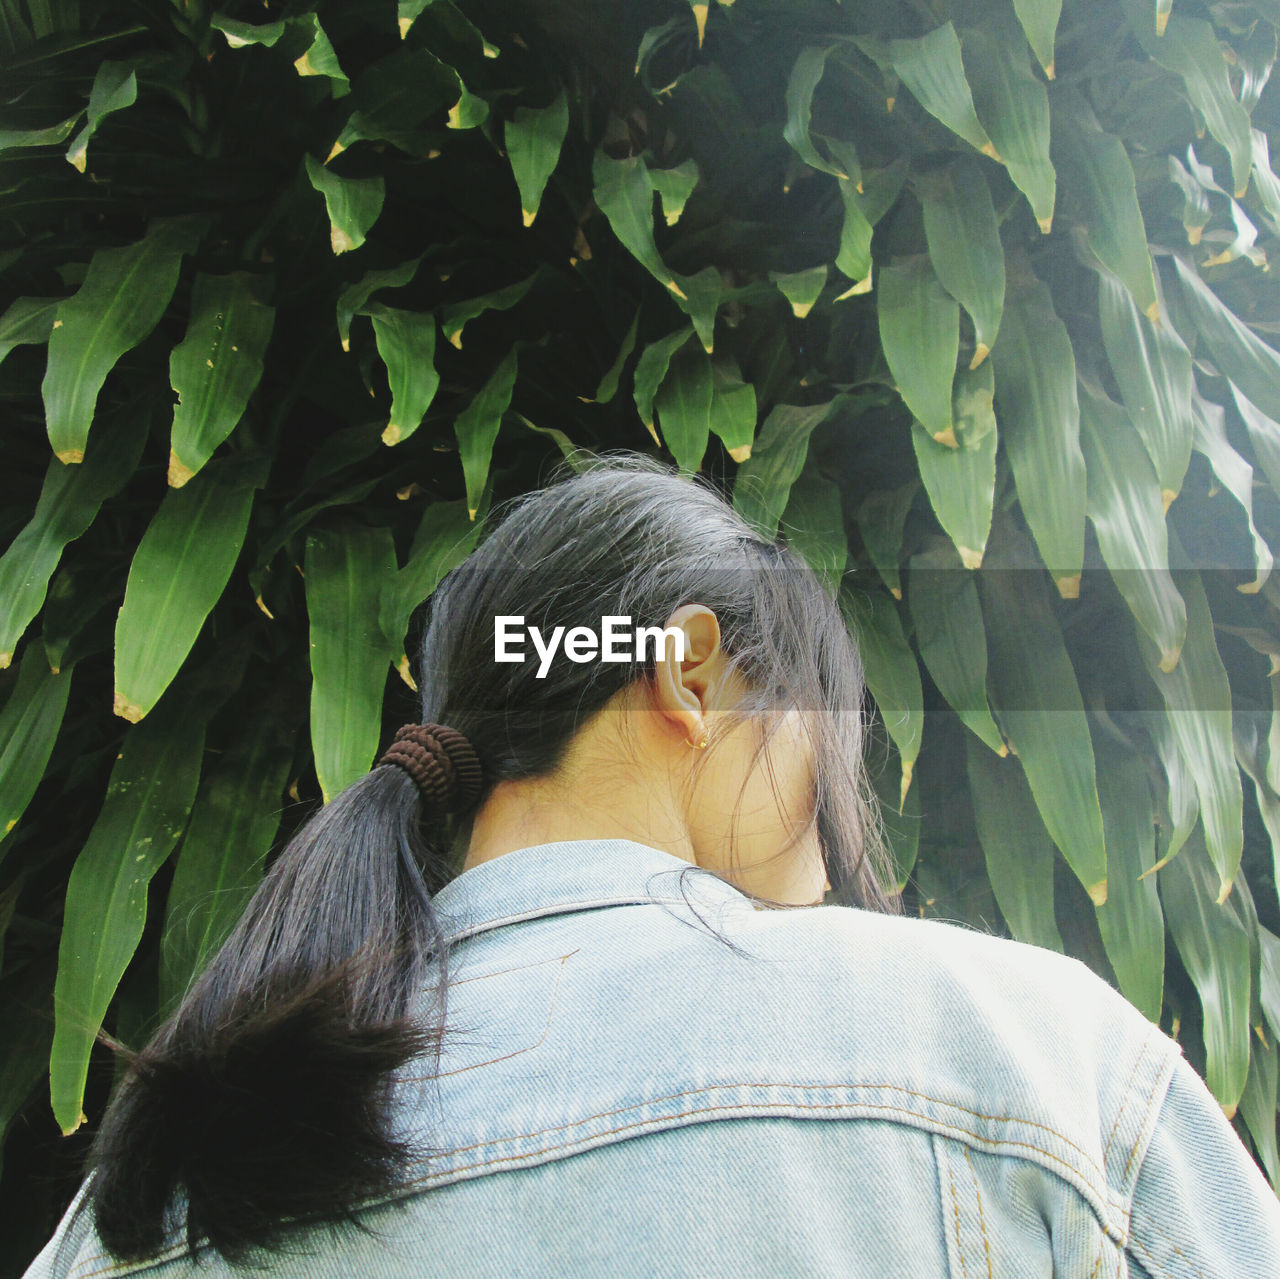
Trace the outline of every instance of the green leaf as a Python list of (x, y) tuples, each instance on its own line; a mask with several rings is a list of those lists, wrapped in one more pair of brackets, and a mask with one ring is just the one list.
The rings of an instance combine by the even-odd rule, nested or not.
[(709, 439), (714, 384), (710, 359), (703, 351), (688, 349), (674, 356), (654, 402), (662, 437), (681, 470), (692, 473), (700, 469)]
[(679, 297), (685, 296), (656, 249), (653, 230), (653, 187), (648, 168), (641, 157), (634, 156), (623, 159), (611, 159), (601, 149), (595, 153), (593, 165), (593, 195), (596, 204), (605, 215), (618, 239), (630, 254), (662, 284)]
[(911, 557), (908, 584), (908, 601), (921, 658), (942, 695), (961, 720), (995, 754), (1005, 756), (1009, 751), (990, 713), (986, 690), (988, 660), (985, 630), (974, 578), (961, 564), (951, 544), (945, 543)]
[(811, 135), (811, 119), (814, 93), (824, 74), (827, 58), (839, 46), (809, 47), (802, 50), (792, 68), (785, 93), (787, 119), (783, 129), (783, 137), (799, 157), (813, 169), (844, 179), (858, 180), (858, 174), (850, 172), (840, 164), (825, 158), (818, 150)]
[(136, 71), (133, 63), (106, 60), (98, 65), (91, 90), (86, 123), (69, 147), (65, 158), (80, 172), (85, 173), (88, 142), (107, 115), (133, 105), (137, 97)]
[(602, 377), (593, 398), (594, 402), (603, 404), (611, 402), (617, 391), (623, 370), (634, 349), (638, 333), (639, 317), (639, 310), (637, 310), (619, 348), (618, 352), (613, 362)]
[(848, 556), (844, 524), (842, 495), (837, 484), (819, 474), (811, 461), (794, 484), (781, 522), (787, 544), (816, 574), (833, 597), (837, 597)]
[(1086, 490), (1085, 466), (1079, 445), (1079, 412), (1074, 354), (1067, 330), (1054, 311), (1047, 287), (1037, 281), (1017, 285), (1006, 299), (1005, 319), (993, 354), (997, 412), (1022, 508), (1042, 557), (1064, 598), (1077, 598), (1083, 561)]
[(770, 271), (769, 276), (790, 304), (797, 319), (805, 319), (820, 295), (827, 279), (829, 269), (825, 264), (801, 271), (788, 273)]
[(1274, 491), (1280, 492), (1280, 424), (1261, 412), (1240, 390), (1235, 384), (1231, 383), (1231, 389), (1237, 410), (1246, 427), (1250, 444), (1258, 465), (1262, 468), (1268, 483)]
[(465, 480), (469, 515), (474, 520), (489, 473), (493, 449), (504, 414), (510, 406), (517, 374), (518, 350), (514, 345), (454, 423)]
[(9, 666), (18, 641), (43, 604), (50, 580), (66, 545), (88, 530), (104, 501), (115, 494), (135, 470), (143, 448), (148, 423), (143, 415), (136, 412), (120, 416), (90, 439), (85, 462), (71, 467), (51, 459), (34, 513), (0, 558), (0, 669)]
[(203, 776), (178, 856), (167, 898), (165, 924), (160, 946), (161, 1007), (172, 1009), (222, 945), (260, 883), (265, 861), (279, 827), (293, 754), (292, 734), (284, 721), (266, 715), (243, 729), (225, 755)]
[(965, 737), (967, 769), (976, 830), (982, 846), (988, 878), (998, 906), (1016, 940), (1062, 953), (1064, 949), (1054, 912), (1054, 846), (1042, 822), (1021, 767), (1014, 759), (1001, 759), (978, 747), (973, 738)]
[(714, 363), (713, 368), (713, 393), (709, 416), (710, 431), (722, 441), (731, 459), (739, 463), (747, 461), (751, 455), (757, 420), (757, 397), (755, 387), (750, 383), (743, 383), (737, 367)]
[(1280, 180), (1271, 168), (1268, 135), (1257, 129), (1252, 129), (1253, 179), (1256, 192), (1266, 212), (1265, 220), (1273, 235), (1280, 237)]
[(1083, 104), (1064, 93), (1055, 101), (1052, 156), (1058, 173), (1079, 214), (1087, 243), (1102, 265), (1124, 284), (1143, 313), (1154, 322), (1160, 315), (1155, 279), (1132, 166), (1121, 140), (1098, 129)]
[(1186, 630), (1186, 607), (1169, 571), (1167, 532), (1158, 484), (1149, 460), (1124, 411), (1100, 391), (1083, 382), (1078, 389), (1083, 431), (1081, 439), (1087, 470), (1087, 513), (1095, 528), (1101, 553), (1116, 585), (1142, 629), (1158, 647), (1160, 669), (1170, 671), (1179, 659)]
[(1049, 79), (1053, 80), (1055, 73), (1054, 42), (1062, 8), (1062, 0), (1013, 0), (1014, 6), (1028, 42)]
[(660, 443), (654, 425), (654, 403), (658, 388), (666, 376), (673, 357), (693, 335), (692, 326), (685, 326), (646, 346), (637, 363), (633, 378), (635, 403), (641, 420), (654, 438), (655, 443)]
[(1182, 78), (1189, 100), (1204, 119), (1210, 133), (1230, 155), (1234, 195), (1242, 199), (1247, 189), (1252, 161), (1252, 145), (1249, 114), (1232, 92), (1227, 65), (1216, 33), (1208, 22), (1179, 14), (1172, 17), (1163, 36), (1157, 37), (1138, 16), (1141, 7), (1138, 0), (1128, 0), (1130, 24), (1144, 50), (1154, 61)]
[(894, 864), (893, 891), (900, 893), (904, 890), (917, 863), (922, 817), (920, 806), (920, 786), (910, 790), (899, 810), (901, 769), (900, 757), (892, 742), (883, 738), (886, 757), (884, 767), (870, 767), (870, 779), (876, 797), (885, 839)]
[(386, 142), (409, 154), (426, 158), (437, 138), (432, 127), (439, 112), (457, 102), (463, 89), (457, 73), (425, 48), (403, 48), (377, 60), (362, 73), (348, 99), (350, 114), (326, 160), (326, 164), (359, 141)]
[(1207, 190), (1199, 180), (1183, 166), (1176, 156), (1170, 155), (1168, 159), (1170, 179), (1181, 189), (1184, 199), (1182, 220), (1188, 243), (1193, 246), (1200, 243), (1203, 229), (1211, 219), (1212, 213)]
[(897, 388), (909, 409), (934, 440), (950, 446), (957, 445), (952, 414), (952, 391), (959, 346), (959, 305), (943, 289), (926, 254), (897, 259), (880, 271), (878, 282), (879, 301), (878, 314), (881, 343)]
[(1122, 748), (1100, 731), (1094, 736), (1098, 793), (1103, 814), (1108, 866), (1108, 897), (1095, 911), (1103, 944), (1124, 996), (1152, 1021), (1158, 1024), (1162, 1008), (1165, 949), (1164, 920), (1155, 878), (1145, 876), (1155, 865), (1155, 813), (1144, 762), (1138, 753)]
[(355, 315), (361, 313), (370, 297), (380, 289), (400, 287), (412, 281), (425, 256), (425, 252), (416, 257), (390, 268), (369, 272), (343, 290), (337, 301), (337, 326), (343, 351), (350, 351), (350, 326)]
[(41, 128), (27, 129), (0, 129), (0, 153), (7, 150), (41, 146), (60, 146), (71, 134), (76, 124), (84, 113), (84, 108), (80, 108), (64, 120), (54, 125)]
[(198, 273), (193, 287), (188, 327), (182, 342), (171, 353), (169, 364), (170, 383), (180, 397), (173, 416), (168, 481), (175, 488), (187, 483), (238, 425), (262, 375), (265, 353), (274, 327), (275, 311), (257, 297), (255, 278), (245, 272), (216, 276)]
[(274, 46), (284, 33), (286, 24), (283, 20), (264, 24), (252, 24), (232, 19), (221, 13), (215, 13), (210, 16), (210, 26), (222, 32), (230, 48), (234, 49), (251, 45)]
[(54, 995), (55, 1025), (50, 1061), (50, 1089), (54, 1116), (65, 1136), (73, 1132), (87, 1119), (82, 1108), (91, 1047), (120, 981), (138, 946), (145, 925), (148, 883), (172, 851), (187, 822), (197, 785), (204, 745), (204, 724), (185, 707), (178, 706), (129, 731), (113, 768), (101, 810), (72, 870), (67, 886)]
[(506, 122), (504, 130), (505, 147), (520, 194), (524, 226), (530, 226), (536, 217), (545, 187), (558, 161), (569, 123), (568, 100), (562, 87), (550, 105), (544, 108), (517, 108), (512, 118)]
[(987, 184), (976, 163), (962, 158), (946, 169), (919, 180), (916, 187), (922, 203), (929, 255), (938, 279), (950, 295), (963, 306), (974, 324), (976, 347), (970, 366), (976, 369), (987, 356), (999, 329), (1005, 293), (1005, 265), (995, 211)]
[(857, 519), (867, 552), (879, 575), (895, 599), (902, 599), (899, 564), (902, 549), (905, 521), (920, 485), (914, 478), (893, 489), (874, 491), (862, 502), (857, 512)]
[(1253, 546), (1253, 563), (1255, 574), (1253, 580), (1236, 586), (1241, 593), (1256, 594), (1269, 576), (1273, 562), (1271, 550), (1255, 525), (1252, 499), (1253, 469), (1227, 440), (1224, 409), (1193, 392), (1193, 410), (1195, 417), (1195, 449), (1207, 458), (1216, 477), (1233, 496), (1243, 509)]
[(1228, 1115), (1233, 1115), (1245, 1088), (1249, 1061), (1249, 1021), (1252, 965), (1250, 939), (1234, 906), (1215, 899), (1212, 868), (1204, 854), (1204, 845), (1197, 828), (1184, 854), (1160, 871), (1159, 886), (1168, 928), (1200, 997), (1206, 1053), (1206, 1085)]
[(1249, 1072), (1239, 1107), (1258, 1152), (1259, 1157), (1274, 1187), (1280, 1180), (1280, 1153), (1277, 1149), (1276, 1135), (1278, 1091), (1277, 1086), (1280, 1081), (1280, 1050), (1273, 1039), (1267, 1046), (1251, 1041)]
[(211, 466), (184, 488), (168, 490), (134, 552), (125, 594), (115, 627), (115, 713), (135, 723), (151, 711), (179, 670), (227, 583), (244, 542), (255, 487), (264, 478), (236, 461)]
[(389, 653), (378, 619), (382, 592), (397, 570), (391, 530), (354, 525), (346, 528), (317, 530), (307, 538), (305, 564), (306, 603), (310, 623), (311, 707), (311, 736), (318, 779), (325, 804), (371, 768), (379, 746), (383, 697)]
[(392, 308), (375, 302), (367, 309), (372, 321), (379, 354), (387, 369), (392, 397), (390, 421), (382, 433), (382, 443), (392, 446), (411, 436), (421, 423), (436, 394), (440, 380), (434, 364), (436, 322), (434, 314), (414, 312)]
[(779, 404), (772, 409), (762, 426), (749, 458), (741, 465), (734, 480), (733, 503), (735, 510), (765, 539), (774, 540), (792, 488), (804, 468), (812, 432), (830, 416), (842, 399), (838, 397), (832, 401), (805, 407)]
[[(1199, 574), (1193, 570), (1173, 569), (1174, 582), (1187, 607), (1187, 629), (1180, 659), (1171, 671), (1161, 670), (1159, 649), (1139, 631), (1137, 637), (1144, 662), (1166, 705), (1165, 725), (1197, 788), (1208, 850), (1220, 878), (1218, 900), (1225, 900), (1240, 864), (1243, 847), (1243, 806), (1241, 778), (1233, 756), (1231, 689), (1213, 634), (1213, 621)], [(1183, 562), (1176, 540), (1173, 549), (1175, 562)]]
[(1280, 420), (1280, 353), (1266, 343), (1220, 301), (1192, 266), (1175, 257), (1174, 262), (1181, 288), (1180, 295), (1198, 332), (1208, 346), (1219, 369), (1252, 403), (1273, 420)]
[(302, 53), (294, 62), (295, 69), (301, 77), (320, 76), (328, 78), (332, 95), (335, 99), (345, 96), (350, 90), (349, 80), (340, 67), (336, 53), (329, 38), (315, 13), (311, 12), (292, 20), (305, 30), (310, 37), (310, 42)]
[(1096, 906), (1106, 901), (1108, 888), (1104, 830), (1095, 779), (1096, 767), (1084, 705), (1042, 572), (1035, 566), (1029, 545), (1006, 523), (1001, 540), (991, 547), (979, 578), (990, 658), (989, 674), (996, 716), (1012, 749), (1020, 758), (1045, 826)]
[(44, 773), (64, 716), (71, 680), (71, 671), (51, 672), (41, 645), (32, 642), (28, 647), (19, 666), (14, 686), (0, 712), (0, 858), (5, 850), (3, 841), (24, 813)]
[(385, 182), (381, 175), (365, 178), (347, 178), (334, 173), (308, 154), (304, 162), (307, 175), (312, 187), (323, 195), (330, 222), (330, 242), (334, 255), (360, 248), (382, 209), (385, 195)]
[(1154, 324), (1139, 312), (1131, 293), (1107, 272), (1099, 272), (1099, 310), (1107, 356), (1131, 420), (1155, 468), (1164, 512), (1180, 491), (1189, 464), (1195, 421), (1191, 409), (1192, 357), (1172, 326), (1163, 320)]
[(952, 131), (982, 153), (998, 159), (997, 150), (978, 118), (962, 61), (960, 42), (952, 22), (947, 22), (920, 39), (897, 39), (890, 41), (890, 54), (894, 69), (922, 107)]
[(82, 461), (100, 389), (120, 357), (148, 336), (161, 318), (175, 289), (183, 254), (194, 251), (200, 234), (194, 219), (184, 218), (154, 221), (141, 241), (121, 247), (95, 250), (83, 283), (76, 293), (60, 303), (49, 342), (47, 370), (42, 384), (47, 430), (54, 452), (63, 463)]
[(676, 166), (667, 169), (653, 167), (649, 169), (650, 180), (658, 194), (666, 226), (672, 226), (678, 221), (688, 200), (697, 184), (700, 174), (695, 160), (689, 159)]
[(978, 114), (1014, 184), (1027, 198), (1042, 233), (1048, 235), (1052, 226), (1056, 195), (1056, 175), (1050, 156), (1050, 111), (1046, 88), (1033, 71), (1026, 46), (1006, 24), (993, 23), (982, 29), (965, 28), (963, 36), (964, 65)]
[(408, 659), (405, 653), (405, 638), (413, 611), (430, 597), (446, 574), (466, 559), (476, 545), (481, 527), (479, 522), (470, 518), (464, 502), (433, 502), (427, 507), (416, 535), (408, 563), (383, 584), (379, 614), (382, 629), (393, 653), (399, 653), (402, 675), (408, 672)]
[(523, 279), (476, 297), (449, 304), (441, 308), (441, 327), (445, 336), (456, 348), (461, 349), (463, 328), (468, 322), (490, 311), (506, 311), (517, 305), (529, 292), (544, 273), (540, 268)]
[(29, 969), (18, 969), (0, 985), (0, 1024), (5, 1025), (5, 1034), (0, 1043), (0, 1153), (11, 1122), (31, 1096), (41, 1079), (47, 1074), (52, 1030), (45, 1006), (52, 984), (52, 970), (46, 980), (43, 971), (38, 976)]
[(0, 319), (0, 363), (17, 345), (45, 343), (51, 335), (57, 309), (61, 302), (62, 298), (28, 297), (18, 297)]
[(884, 169), (864, 173), (862, 192), (853, 180), (839, 180), (837, 184), (844, 209), (839, 249), (835, 261), (837, 269), (856, 283), (835, 301), (870, 291), (872, 267), (871, 243), (875, 226), (897, 199), (910, 166), (909, 157), (899, 156), (893, 163)]
[(919, 752), (924, 724), (923, 695), (917, 661), (907, 642), (894, 599), (878, 591), (868, 591), (847, 585), (840, 592), (840, 605), (863, 662), (866, 683), (900, 756), (901, 772), (898, 807), (903, 808)]
[(997, 427), (993, 406), (994, 378), (989, 361), (974, 370), (962, 370), (957, 373), (953, 395), (953, 417), (958, 446), (953, 448), (934, 440), (918, 421), (912, 423), (912, 441), (921, 477), (940, 524), (951, 538), (966, 569), (977, 569), (981, 564), (991, 524), (996, 473)]

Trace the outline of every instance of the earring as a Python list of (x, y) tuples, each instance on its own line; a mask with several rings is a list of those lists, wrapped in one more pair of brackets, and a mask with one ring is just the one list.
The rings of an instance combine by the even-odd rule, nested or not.
[(698, 750), (707, 748), (709, 741), (709, 735), (704, 729), (698, 740), (694, 743), (690, 743), (693, 749)]

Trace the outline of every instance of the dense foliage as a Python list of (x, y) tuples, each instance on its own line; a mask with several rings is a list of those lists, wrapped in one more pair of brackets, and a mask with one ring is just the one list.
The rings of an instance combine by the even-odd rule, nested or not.
[(76, 1158), (113, 1082), (98, 1028), (136, 1045), (218, 945), (278, 843), (320, 801), (368, 769), (390, 730), (415, 713), (408, 685), (414, 609), (474, 542), (477, 513), (540, 482), (561, 450), (634, 447), (713, 477), (753, 523), (782, 532), (838, 589), (861, 643), (880, 724), (873, 761), (907, 906), (1078, 955), (1178, 1038), (1275, 1183), (1279, 1018), (1280, 610), (1271, 549), (1280, 544), (1280, 300), (1269, 266), (1280, 236), (1280, 183), (1272, 170), (1278, 1), (1105, 0), (740, 0), (736, 3), (369, 0), (329, 3), (0, 0), (0, 398), (5, 411), (0, 605), (0, 1127), (8, 1130), (1, 1228), (20, 1271), (76, 1186)]

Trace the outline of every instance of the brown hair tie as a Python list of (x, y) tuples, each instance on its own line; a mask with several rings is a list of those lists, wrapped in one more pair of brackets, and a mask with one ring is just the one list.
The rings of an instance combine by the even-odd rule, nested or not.
[(459, 812), (467, 810), (478, 798), (481, 786), (481, 766), (473, 746), (461, 732), (443, 725), (429, 723), (404, 725), (397, 732), (393, 743), (378, 761), (379, 765), (390, 764), (400, 767), (415, 780), (425, 801), (434, 809), (441, 812)]

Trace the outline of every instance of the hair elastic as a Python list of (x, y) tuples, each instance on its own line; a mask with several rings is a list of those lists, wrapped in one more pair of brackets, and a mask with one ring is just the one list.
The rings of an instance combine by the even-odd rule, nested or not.
[(423, 799), (434, 809), (441, 812), (459, 812), (467, 810), (480, 795), (482, 768), (471, 742), (459, 731), (436, 723), (403, 725), (397, 732), (394, 741), (378, 761), (378, 765), (395, 765), (409, 774), (417, 784)]

